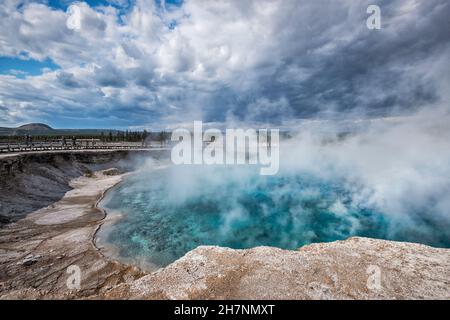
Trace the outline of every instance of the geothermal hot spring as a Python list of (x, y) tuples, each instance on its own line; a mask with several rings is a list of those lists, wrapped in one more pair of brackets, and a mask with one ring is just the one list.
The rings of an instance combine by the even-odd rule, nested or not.
[[(430, 162), (421, 151), (411, 155), (412, 148), (399, 149), (390, 139), (361, 144), (361, 140), (344, 142), (335, 147), (325, 147), (310, 143), (297, 147), (308, 152), (297, 154), (292, 146), (287, 148), (290, 152), (281, 161), (280, 173), (273, 176), (261, 176), (256, 166), (236, 166), (228, 167), (163, 165), (156, 161), (151, 161), (138, 171), (127, 176), (124, 181), (107, 193), (101, 205), (112, 215), (120, 214), (120, 219), (101, 228), (98, 242), (103, 246), (113, 247), (117, 258), (142, 265), (165, 266), (200, 245), (215, 245), (234, 248), (249, 248), (259, 246), (273, 246), (285, 249), (296, 249), (308, 243), (333, 241), (355, 236), (414, 242), (440, 247), (450, 247), (450, 225), (448, 217), (450, 181), (447, 161)], [(424, 153), (434, 151), (428, 142), (424, 139)], [(386, 141), (393, 145), (387, 146)]]

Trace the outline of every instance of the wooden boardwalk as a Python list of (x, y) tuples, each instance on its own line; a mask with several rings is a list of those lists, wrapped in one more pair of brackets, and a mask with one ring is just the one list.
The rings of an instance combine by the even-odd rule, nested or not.
[(21, 152), (51, 151), (79, 150), (122, 150), (145, 149), (154, 149), (163, 147), (159, 144), (147, 144), (143, 145), (142, 143), (102, 143), (90, 144), (76, 143), (74, 146), (70, 143), (63, 145), (59, 143), (37, 142), (32, 144), (16, 143), (0, 143), (0, 154), (16, 153)]

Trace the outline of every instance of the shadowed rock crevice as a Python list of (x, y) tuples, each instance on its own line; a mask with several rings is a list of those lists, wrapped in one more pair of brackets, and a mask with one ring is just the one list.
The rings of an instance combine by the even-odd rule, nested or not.
[[(84, 175), (90, 175), (94, 171), (115, 167), (122, 172), (131, 170), (135, 164), (133, 159), (139, 154), (149, 154), (145, 151), (123, 151), (119, 151), (65, 152), (44, 152), (4, 156), (0, 158), (0, 225), (16, 221), (34, 211), (47, 206), (61, 199), (67, 191), (71, 190), (69, 183), (72, 179)], [(157, 150), (152, 153), (158, 154)]]

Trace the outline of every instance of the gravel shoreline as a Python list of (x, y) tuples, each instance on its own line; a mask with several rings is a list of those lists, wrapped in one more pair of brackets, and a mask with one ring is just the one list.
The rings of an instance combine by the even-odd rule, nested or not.
[[(106, 191), (121, 181), (123, 175), (111, 176), (105, 175), (101, 172), (95, 172), (93, 177), (81, 177), (73, 179), (69, 184), (74, 188), (65, 194), (64, 198), (49, 206), (38, 210), (30, 214), (25, 218), (7, 225), (0, 230), (0, 299), (35, 299), (86, 298), (97, 295), (103, 290), (107, 290), (120, 283), (133, 280), (144, 274), (136, 267), (124, 265), (105, 256), (95, 244), (95, 236), (105, 219), (107, 213), (97, 206)], [(80, 289), (74, 289), (67, 285), (71, 275), (68, 271), (69, 266), (77, 266), (81, 272)]]

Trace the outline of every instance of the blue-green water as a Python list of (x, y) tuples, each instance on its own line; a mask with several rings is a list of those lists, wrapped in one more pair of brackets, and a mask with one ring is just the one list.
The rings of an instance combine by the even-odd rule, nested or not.
[(108, 229), (106, 242), (114, 245), (119, 251), (120, 256), (130, 259), (143, 259), (158, 266), (167, 265), (199, 245), (216, 245), (234, 248), (247, 248), (264, 245), (292, 249), (314, 242), (324, 242), (347, 238), (354, 235), (385, 239), (405, 240), (447, 246), (441, 242), (449, 239), (449, 231), (440, 231), (441, 235), (429, 237), (429, 232), (420, 232), (412, 227), (393, 226), (383, 213), (353, 200), (354, 188), (339, 180), (328, 181), (303, 173), (272, 176), (260, 176), (257, 170), (221, 168), (194, 169), (181, 167), (171, 167), (140, 172), (126, 178), (124, 182), (109, 192), (102, 204), (107, 210), (120, 211), (124, 217)]

